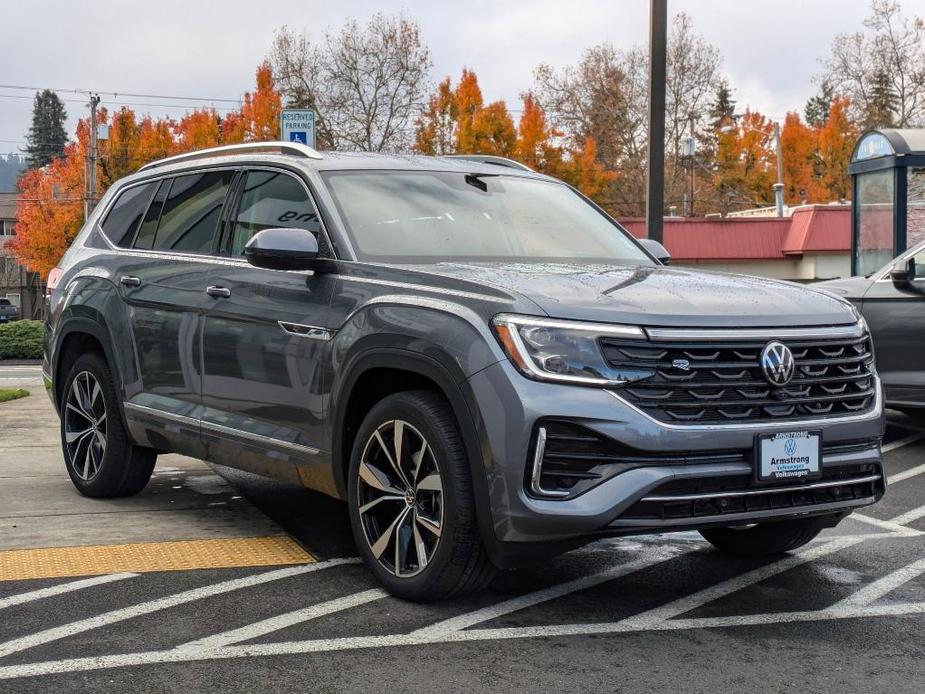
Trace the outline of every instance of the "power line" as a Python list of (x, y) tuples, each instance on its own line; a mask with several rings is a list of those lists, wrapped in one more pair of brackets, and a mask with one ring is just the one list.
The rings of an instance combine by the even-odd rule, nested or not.
[(71, 88), (58, 88), (0, 84), (0, 89), (39, 91), (47, 89), (56, 92), (87, 94), (103, 94), (115, 97), (123, 96), (133, 98), (148, 98), (184, 101), (217, 102), (240, 104), (241, 100), (215, 97), (180, 96), (172, 95), (134, 93), (130, 92), (94, 90)]
[[(141, 102), (133, 102), (107, 99), (104, 103), (108, 104), (124, 106), (143, 107), (178, 108), (197, 109), (204, 108), (204, 104), (163, 103)], [(0, 98), (29, 100), (31, 101), (33, 97), (23, 95), (7, 94), (0, 93)], [(238, 109), (228, 106), (221, 106), (209, 105), (213, 110), (230, 112)], [(78, 99), (60, 99), (64, 103), (70, 103), (86, 105), (87, 101)]]

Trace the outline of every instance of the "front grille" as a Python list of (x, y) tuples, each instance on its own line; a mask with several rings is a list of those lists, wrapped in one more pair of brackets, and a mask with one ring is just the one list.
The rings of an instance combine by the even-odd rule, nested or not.
[(819, 339), (781, 339), (791, 350), (795, 360), (794, 376), (786, 387), (770, 386), (760, 365), (760, 354), (767, 340), (701, 342), (645, 341), (602, 338), (601, 345), (605, 358), (629, 383), (618, 391), (619, 395), (657, 420), (674, 424), (701, 424), (743, 422), (779, 422), (793, 419), (841, 417), (870, 411), (875, 404), (876, 385), (872, 370), (872, 354), (869, 336), (857, 338)]
[(803, 510), (807, 506), (878, 497), (883, 494), (884, 488), (880, 466), (873, 464), (837, 467), (824, 473), (823, 477), (800, 485), (770, 486), (755, 481), (753, 477), (747, 475), (672, 481), (658, 487), (623, 513), (621, 519), (662, 521), (688, 518), (699, 519), (730, 514), (793, 508)]

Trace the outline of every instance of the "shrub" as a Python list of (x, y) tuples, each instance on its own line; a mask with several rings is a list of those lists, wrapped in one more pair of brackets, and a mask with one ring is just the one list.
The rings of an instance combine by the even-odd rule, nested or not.
[(44, 327), (42, 321), (26, 320), (22, 320), (0, 325), (0, 359), (41, 359), (43, 354), (43, 337)]

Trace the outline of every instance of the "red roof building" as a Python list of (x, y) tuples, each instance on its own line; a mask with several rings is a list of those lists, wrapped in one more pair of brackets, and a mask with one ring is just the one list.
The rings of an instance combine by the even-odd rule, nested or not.
[[(696, 218), (666, 217), (664, 225), (664, 244), (671, 254), (673, 264), (688, 266), (708, 266), (712, 269), (801, 281), (807, 281), (845, 276), (850, 272), (851, 205), (807, 205), (793, 208), (787, 217), (754, 217)], [(646, 236), (645, 219), (633, 218), (620, 221), (637, 239)]]

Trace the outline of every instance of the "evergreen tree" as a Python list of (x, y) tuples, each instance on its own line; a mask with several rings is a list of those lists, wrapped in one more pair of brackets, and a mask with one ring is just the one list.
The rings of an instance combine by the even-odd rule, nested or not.
[(717, 130), (724, 125), (732, 124), (735, 119), (735, 108), (736, 102), (732, 99), (732, 95), (727, 83), (724, 81), (719, 84), (712, 106), (709, 113), (713, 130)]
[(828, 81), (823, 81), (821, 85), (819, 94), (812, 97), (807, 101), (804, 111), (805, 122), (810, 126), (818, 128), (823, 126), (828, 118), (834, 96), (834, 90)]
[(47, 89), (37, 93), (34, 100), (32, 125), (26, 137), (27, 146), (24, 150), (27, 156), (27, 167), (32, 168), (38, 168), (43, 167), (50, 163), (53, 159), (62, 155), (67, 141), (67, 136), (64, 126), (67, 116), (64, 106), (60, 98), (52, 91)]
[(869, 128), (892, 127), (895, 123), (895, 119), (898, 106), (898, 98), (889, 79), (888, 73), (881, 67), (872, 75), (869, 90), (869, 94), (864, 125)]

